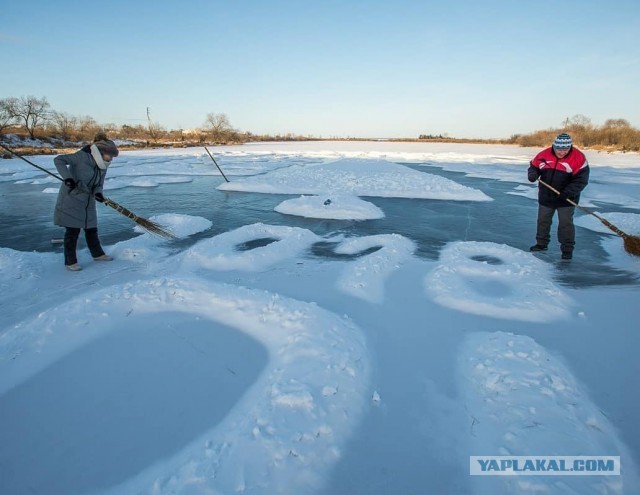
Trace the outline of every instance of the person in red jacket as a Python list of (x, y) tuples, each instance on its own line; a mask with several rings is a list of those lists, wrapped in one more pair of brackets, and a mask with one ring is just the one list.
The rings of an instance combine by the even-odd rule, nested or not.
[(543, 150), (531, 160), (528, 172), (528, 181), (533, 182), (539, 179), (558, 190), (560, 194), (554, 192), (542, 184), (538, 184), (538, 210), (536, 244), (530, 247), (530, 251), (534, 252), (547, 250), (550, 239), (550, 231), (554, 213), (558, 212), (558, 240), (561, 245), (562, 259), (571, 260), (575, 244), (575, 229), (573, 221), (575, 207), (566, 201), (568, 198), (577, 204), (579, 200), (581, 191), (587, 186), (589, 178), (589, 169), (588, 162), (584, 154), (573, 146), (573, 141), (570, 135), (563, 132), (556, 137), (552, 146)]

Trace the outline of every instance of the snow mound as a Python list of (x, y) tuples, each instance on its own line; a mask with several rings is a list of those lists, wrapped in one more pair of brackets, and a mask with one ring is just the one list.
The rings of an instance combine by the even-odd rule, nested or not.
[(403, 261), (411, 258), (416, 247), (414, 242), (407, 238), (397, 234), (382, 234), (373, 236), (361, 237), (346, 240), (337, 246), (336, 253), (343, 254), (356, 254), (377, 247), (381, 248), (374, 252), (349, 263), (338, 281), (337, 285), (340, 290), (355, 297), (374, 303), (382, 303), (384, 299), (384, 283), (391, 273), (398, 268)]
[[(620, 455), (622, 459), (631, 459), (627, 447), (621, 442), (615, 429), (562, 362), (529, 337), (501, 332), (479, 332), (468, 335), (461, 349), (457, 376), (471, 430), (469, 435), (471, 455), (531, 456)], [(623, 494), (624, 482), (637, 487), (638, 478), (632, 463), (621, 461), (622, 476), (496, 476), (491, 479), (473, 480), (482, 488), (481, 493), (550, 493), (573, 494), (600, 493)]]
[(553, 283), (551, 266), (529, 254), (505, 245), (486, 242), (455, 242), (447, 245), (442, 251), (439, 259), (440, 263), (426, 278), (425, 283), (426, 291), (434, 301), (444, 306), (465, 312), (498, 318), (528, 321), (546, 322), (568, 318), (570, 314), (569, 310), (573, 303), (570, 297)]
[(259, 223), (241, 227), (235, 230), (223, 233), (213, 238), (201, 241), (187, 251), (183, 258), (186, 263), (193, 266), (217, 270), (231, 270), (262, 271), (277, 263), (297, 256), (319, 239), (317, 235), (306, 229), (294, 227), (268, 225)]
[(406, 166), (378, 160), (343, 159), (336, 162), (302, 166), (298, 165), (276, 170), (263, 175), (249, 177), (219, 185), (218, 190), (253, 192), (279, 194), (324, 194), (328, 191), (359, 196), (414, 198), (468, 201), (493, 201), (490, 197), (479, 190), (462, 185), (442, 177), (416, 171)]
[[(243, 491), (261, 494), (266, 487), (269, 493), (306, 493), (321, 486), (329, 468), (340, 458), (341, 449), (351, 430), (358, 422), (368, 395), (369, 359), (362, 333), (355, 325), (313, 304), (300, 302), (266, 292), (207, 282), (193, 278), (171, 279), (162, 278), (116, 286), (72, 299), (8, 330), (0, 342), (0, 409), (11, 411), (17, 398), (12, 389), (28, 395), (42, 377), (58, 375), (40, 373), (63, 361), (76, 385), (87, 389), (96, 402), (91, 411), (93, 424), (108, 425), (109, 418), (103, 417), (99, 397), (118, 371), (117, 366), (94, 383), (83, 383), (87, 361), (93, 352), (108, 352), (108, 345), (93, 346), (91, 353), (74, 353), (74, 360), (64, 358), (104, 336), (140, 331), (136, 322), (141, 318), (160, 322), (162, 316), (180, 313), (244, 332), (264, 345), (270, 358), (263, 372), (226, 416), (210, 411), (221, 419), (174, 452), (146, 466), (104, 493), (185, 493), (190, 490), (224, 493)], [(100, 486), (104, 473), (98, 469), (98, 478), (89, 480), (69, 474), (75, 466), (66, 466), (65, 460), (48, 458), (47, 442), (61, 442), (73, 450), (84, 447), (88, 455), (97, 448), (115, 449), (118, 453), (127, 446), (96, 445), (81, 438), (67, 438), (74, 431), (71, 423), (68, 431), (42, 431), (36, 427), (14, 437), (8, 429), (2, 430), (8, 439), (0, 445), (0, 462), (15, 474), (2, 481), (8, 493), (26, 492), (26, 485), (62, 487), (61, 493), (93, 491)], [(66, 393), (70, 383), (53, 381), (46, 386), (49, 396)], [(185, 408), (183, 422), (189, 423), (191, 416), (201, 415), (197, 408)], [(127, 454), (109, 461), (126, 469)], [(19, 452), (44, 452), (26, 462)], [(152, 382), (148, 385), (160, 394), (165, 384)], [(140, 339), (138, 360), (144, 358), (144, 339)], [(32, 411), (33, 417), (46, 416), (47, 411)], [(132, 418), (140, 411), (127, 412), (126, 400), (121, 405)], [(228, 349), (229, 353), (242, 355), (242, 349)], [(135, 444), (136, 432), (132, 431), (128, 440)], [(201, 347), (192, 348), (191, 352), (203, 352)], [(157, 441), (162, 443), (168, 435), (161, 435)]]
[[(203, 232), (208, 229), (213, 225), (212, 221), (202, 217), (173, 213), (167, 213), (154, 216), (148, 219), (169, 229), (177, 238), (185, 238), (197, 233)], [(137, 232), (143, 233), (153, 237), (153, 236), (141, 227), (137, 225), (133, 228)], [(163, 242), (155, 236), (154, 239)]]
[(298, 198), (286, 200), (275, 207), (274, 210), (280, 213), (311, 218), (346, 220), (364, 220), (384, 218), (384, 214), (381, 209), (369, 202), (362, 200), (356, 196), (344, 194), (329, 194), (317, 196), (302, 196)]

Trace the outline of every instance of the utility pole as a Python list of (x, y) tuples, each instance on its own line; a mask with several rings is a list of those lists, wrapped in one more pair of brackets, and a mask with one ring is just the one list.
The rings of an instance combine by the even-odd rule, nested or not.
[(155, 140), (156, 138), (154, 127), (150, 116), (150, 107), (147, 106), (146, 109), (147, 114), (148, 128), (150, 136)]

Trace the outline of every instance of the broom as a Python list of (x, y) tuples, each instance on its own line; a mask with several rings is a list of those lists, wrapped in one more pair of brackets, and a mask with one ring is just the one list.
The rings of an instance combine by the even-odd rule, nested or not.
[[(607, 227), (616, 234), (623, 238), (624, 248), (626, 252), (635, 256), (640, 256), (640, 237), (627, 234), (605, 219), (592, 211), (579, 205), (567, 197), (566, 201), (586, 213), (594, 216)], [(559, 191), (539, 178), (539, 182), (560, 196), (560, 191)]]
[[(121, 205), (110, 199), (105, 197), (104, 200), (104, 204), (112, 208), (118, 212), (129, 218), (148, 232), (165, 239), (175, 239), (176, 237), (173, 233), (159, 225), (147, 219), (140, 217)], [(12, 150), (0, 143), (0, 147), (1, 147), (18, 158), (53, 177), (63, 182), (65, 181), (60, 177), (19, 155)]]

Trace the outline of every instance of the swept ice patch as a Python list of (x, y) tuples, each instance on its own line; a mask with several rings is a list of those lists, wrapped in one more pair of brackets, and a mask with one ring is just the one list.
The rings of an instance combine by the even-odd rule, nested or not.
[(384, 161), (344, 159), (335, 162), (315, 165), (297, 166), (276, 170), (263, 175), (250, 177), (218, 185), (219, 190), (288, 194), (324, 194), (328, 192), (349, 194), (360, 196), (415, 198), (468, 201), (491, 201), (491, 198), (479, 190), (462, 185), (442, 177), (416, 171), (408, 167)]
[[(20, 162), (21, 168), (22, 170), (9, 174), (3, 173), (0, 177), (0, 182), (14, 182), (22, 184), (28, 183), (32, 180), (37, 177), (44, 177), (45, 174), (34, 169), (34, 170), (29, 169), (27, 170), (23, 170), (30, 165)], [(2, 163), (3, 168), (5, 163)]]
[(345, 254), (356, 254), (371, 248), (380, 247), (378, 250), (348, 263), (337, 283), (339, 290), (358, 298), (374, 303), (382, 303), (384, 299), (384, 283), (391, 273), (404, 261), (412, 256), (416, 246), (413, 241), (397, 234), (383, 234), (374, 236), (360, 237), (346, 240), (337, 246), (336, 253)]
[(523, 156), (517, 157), (504, 157), (485, 155), (473, 155), (453, 153), (444, 153), (436, 156), (428, 157), (427, 163), (421, 165), (428, 167), (436, 167), (446, 171), (462, 173), (467, 177), (476, 178), (497, 180), (503, 182), (528, 183), (526, 172), (526, 166), (532, 157)]
[[(598, 215), (602, 217), (626, 233), (630, 235), (640, 236), (640, 214), (634, 213), (618, 212), (602, 213), (598, 212)], [(593, 231), (615, 235), (608, 227), (592, 215), (587, 214), (575, 219), (575, 224)]]
[(570, 314), (569, 310), (573, 303), (570, 297), (553, 283), (551, 269), (549, 265), (537, 259), (532, 255), (508, 246), (485, 242), (455, 242), (447, 245), (441, 252), (439, 264), (425, 279), (425, 287), (428, 295), (436, 302), (444, 306), (464, 312), (506, 319), (545, 322), (568, 318)]
[(384, 218), (384, 214), (381, 209), (369, 202), (362, 200), (356, 196), (345, 194), (335, 194), (327, 193), (327, 194), (315, 196), (302, 196), (298, 198), (286, 200), (275, 207), (274, 210), (281, 213), (311, 218), (346, 220), (363, 220)]
[[(537, 185), (520, 185), (515, 187), (513, 191), (508, 191), (506, 194), (525, 197), (525, 198), (537, 201), (538, 199), (538, 189)], [(592, 203), (587, 196), (590, 193), (584, 193), (581, 195), (580, 204), (581, 206), (585, 206), (591, 208), (597, 208), (597, 206)]]
[(30, 179), (20, 180), (15, 183), (17, 184), (31, 184), (35, 185), (48, 184), (60, 184), (59, 180), (51, 176), (47, 175), (47, 176), (35, 179)]
[(478, 493), (508, 494), (512, 493), (611, 494), (636, 493), (640, 487), (630, 452), (619, 438), (617, 431), (564, 364), (556, 357), (529, 337), (501, 332), (480, 332), (467, 335), (460, 353), (457, 375), (461, 397), (468, 415), (468, 437), (470, 455), (545, 456), (620, 455), (622, 476), (500, 476), (471, 480), (477, 485)]
[[(182, 279), (157, 279), (116, 286), (72, 299), (10, 329), (0, 341), (0, 395), (29, 379), (82, 346), (126, 326), (130, 314), (155, 317), (172, 311), (200, 317), (244, 332), (261, 342), (269, 351), (270, 360), (260, 376), (225, 418), (169, 457), (149, 467), (105, 493), (233, 493), (239, 490), (254, 493), (307, 493), (321, 487), (332, 464), (336, 462), (351, 430), (357, 424), (366, 403), (369, 368), (369, 358), (361, 331), (356, 326), (313, 304), (300, 302), (266, 292), (186, 278)], [(36, 430), (24, 441), (37, 444), (41, 439)], [(56, 387), (67, 387), (67, 383), (51, 383), (50, 394), (56, 394)], [(101, 383), (96, 383), (93, 392), (100, 394)], [(44, 469), (38, 471), (55, 477), (56, 473)], [(82, 377), (83, 370), (77, 368), (76, 374)], [(163, 387), (162, 382), (150, 386)]]
[[(319, 239), (317, 235), (306, 229), (284, 226), (267, 225), (259, 223), (242, 227), (199, 242), (184, 254), (185, 263), (194, 266), (218, 270), (230, 270), (263, 271), (275, 263), (295, 257)], [(247, 245), (254, 241), (268, 244), (251, 248)], [(249, 249), (243, 250), (238, 250), (243, 245)]]

